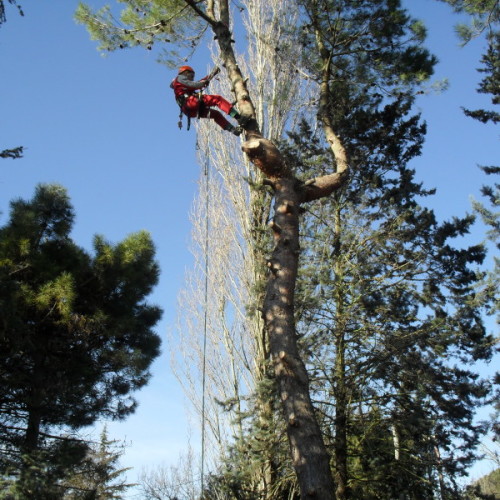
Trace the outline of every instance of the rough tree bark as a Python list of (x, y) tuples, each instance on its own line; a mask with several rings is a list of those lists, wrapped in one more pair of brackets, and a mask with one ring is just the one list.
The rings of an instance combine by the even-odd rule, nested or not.
[[(268, 178), (267, 183), (274, 191), (274, 217), (271, 227), (274, 235), (275, 247), (268, 264), (270, 271), (262, 313), (269, 336), (272, 356), (294, 465), (303, 498), (329, 500), (335, 497), (333, 480), (330, 465), (330, 458), (323, 441), (321, 432), (310, 397), (308, 375), (298, 350), (294, 314), (294, 296), (300, 250), (299, 239), (299, 211), (302, 204), (327, 196), (344, 184), (347, 178), (348, 165), (346, 153), (326, 116), (320, 116), (337, 165), (336, 172), (304, 183), (296, 179), (276, 146), (261, 135), (255, 116), (255, 110), (243, 76), (238, 65), (232, 45), (228, 0), (218, 2), (220, 18), (216, 18), (213, 1), (208, 1), (207, 11), (201, 11), (194, 0), (185, 0), (190, 7), (211, 26), (216, 38), (227, 75), (232, 85), (240, 114), (251, 118), (246, 127), (246, 140), (242, 148), (252, 163)], [(320, 88), (320, 103), (328, 103), (328, 67), (325, 61), (325, 78)]]

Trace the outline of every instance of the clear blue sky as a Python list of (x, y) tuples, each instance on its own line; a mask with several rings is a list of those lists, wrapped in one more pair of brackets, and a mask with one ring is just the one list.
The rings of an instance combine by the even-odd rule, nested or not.
[[(196, 190), (200, 168), (196, 163), (195, 132), (177, 129), (178, 109), (168, 88), (174, 73), (156, 62), (156, 53), (139, 49), (116, 52), (104, 57), (99, 54), (84, 28), (72, 21), (77, 0), (19, 0), (26, 15), (21, 18), (13, 7), (7, 4), (7, 22), (0, 29), (1, 74), (0, 79), (0, 150), (24, 145), (24, 158), (19, 160), (0, 160), (0, 226), (7, 221), (9, 201), (16, 197), (31, 198), (38, 183), (59, 183), (67, 188), (77, 215), (72, 236), (78, 244), (90, 250), (94, 233), (101, 234), (115, 243), (131, 232), (143, 229), (150, 231), (157, 246), (162, 275), (151, 301), (160, 305), (166, 311), (157, 331), (165, 340), (167, 328), (175, 326), (176, 294), (182, 286), (184, 271), (190, 265), (188, 212)], [(463, 116), (460, 107), (491, 107), (489, 98), (475, 93), (481, 76), (475, 71), (485, 44), (483, 39), (460, 49), (452, 27), (459, 19), (448, 6), (434, 0), (407, 0), (405, 4), (415, 16), (424, 19), (429, 29), (428, 47), (439, 57), (436, 79), (448, 78), (451, 86), (445, 94), (421, 96), (417, 104), (428, 124), (428, 134), (422, 157), (413, 162), (418, 178), (428, 187), (438, 187), (437, 196), (428, 202), (441, 220), (470, 211), (470, 195), (480, 199), (480, 186), (488, 180), (475, 165), (499, 164), (498, 131)], [(149, 386), (137, 394), (140, 405), (136, 413), (125, 422), (109, 424), (111, 436), (131, 443), (121, 465), (135, 468), (131, 480), (145, 466), (176, 463), (178, 454), (187, 448), (190, 434), (192, 446), (199, 447), (197, 426), (187, 421), (182, 393), (168, 366), (169, 355), (165, 344), (164, 353), (153, 366), (154, 376)], [(210, 62), (197, 55), (193, 64), (202, 72)], [(474, 237), (482, 239), (482, 229), (479, 225)]]

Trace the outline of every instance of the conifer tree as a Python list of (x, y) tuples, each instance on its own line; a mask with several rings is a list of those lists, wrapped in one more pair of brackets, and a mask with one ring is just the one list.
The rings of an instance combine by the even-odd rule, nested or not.
[[(106, 242), (102, 236), (95, 236), (93, 256), (76, 245), (69, 236), (74, 218), (74, 212), (65, 189), (57, 185), (39, 185), (32, 200), (16, 200), (12, 202), (9, 222), (0, 229), (0, 333), (1, 413), (2, 473), (16, 477), (25, 488), (25, 497), (33, 498), (31, 466), (40, 455), (63, 456), (56, 449), (66, 446), (66, 465), (79, 462), (85, 454), (85, 447), (70, 434), (102, 417), (122, 420), (135, 410), (136, 403), (131, 394), (148, 383), (150, 365), (159, 352), (160, 339), (152, 329), (161, 316), (161, 309), (144, 301), (158, 279), (158, 266), (154, 259), (154, 246), (148, 234), (141, 232), (131, 235), (116, 245)], [(65, 430), (69, 438), (61, 436)]]
[[(453, 237), (466, 231), (472, 222), (470, 216), (438, 225), (433, 213), (421, 207), (416, 200), (433, 194), (414, 182), (414, 173), (404, 164), (418, 151), (422, 130), (414, 116), (391, 125), (395, 135), (384, 143), (396, 153), (392, 165), (388, 155), (377, 160), (372, 148), (396, 111), (388, 104), (382, 111), (371, 111), (378, 117), (366, 121), (371, 137), (351, 131), (347, 136), (355, 140), (358, 153), (372, 157), (361, 159), (370, 169), (360, 169), (347, 188), (306, 215), (303, 252), (307, 256), (300, 276), (299, 327), (304, 354), (309, 356), (315, 400), (323, 416), (323, 428), (334, 454), (338, 498), (397, 498), (432, 498), (440, 488), (444, 496), (475, 457), (474, 448), (484, 430), (473, 423), (475, 407), (487, 399), (489, 385), (466, 366), (491, 356), (492, 337), (485, 333), (478, 308), (471, 306), (477, 298), (477, 279), (473, 266), (483, 260), (484, 250), (480, 245), (458, 250), (452, 246)], [(314, 157), (319, 169), (323, 152), (307, 150), (311, 140), (311, 130), (306, 128), (303, 135), (294, 137), (294, 142), (306, 150), (296, 163)], [(357, 121), (351, 115), (345, 125)], [(460, 368), (452, 364), (455, 357)], [(376, 109), (372, 102), (368, 109)]]
[[(462, 23), (456, 27), (458, 36), (465, 45), (475, 37), (485, 34), (487, 44), (487, 48), (481, 59), (482, 66), (477, 70), (485, 76), (477, 88), (477, 93), (489, 95), (493, 106), (498, 106), (500, 102), (500, 33), (499, 29), (500, 17), (500, 6), (498, 2), (489, 0), (484, 1), (476, 0), (441, 0), (451, 5), (455, 12), (468, 14), (470, 18), (469, 25)], [(482, 193), (488, 204), (473, 200), (473, 209), (481, 218), (487, 229), (487, 239), (498, 250), (500, 243), (500, 229), (499, 214), (495, 210), (499, 203), (500, 197), (500, 184), (494, 180), (500, 173), (500, 166), (480, 166), (480, 168), (493, 182), (482, 187)], [(488, 305), (487, 314), (496, 317), (496, 324), (500, 322), (499, 313), (500, 307), (496, 297), (500, 282), (500, 262), (494, 254), (492, 268), (486, 272), (481, 284), (481, 292), (480, 296)], [(486, 124), (495, 125), (500, 121), (500, 113), (495, 108), (471, 110), (463, 108), (465, 115)], [(498, 438), (499, 432), (498, 418), (500, 414), (499, 393), (500, 374), (497, 372), (492, 378), (492, 382), (496, 389), (496, 394), (491, 398), (494, 404), (495, 412), (492, 423), (494, 433)]]
[(465, 44), (486, 31), (494, 30), (500, 19), (500, 6), (496, 0), (438, 0), (447, 3), (451, 6), (455, 12), (467, 14), (470, 18), (470, 24), (461, 23), (456, 26), (457, 32), (463, 43)]
[[(179, 311), (181, 321), (173, 337), (174, 370), (197, 412), (197, 418), (204, 418), (206, 423), (205, 459), (211, 470), (249, 495), (273, 499), (283, 470), (284, 464), (291, 475), (290, 461), (277, 459), (276, 447), (282, 448), (284, 432), (275, 409), (280, 407), (276, 400), (269, 355), (269, 339), (259, 312), (265, 290), (266, 260), (271, 248), (268, 228), (270, 194), (262, 183), (262, 175), (241, 158), (238, 144), (233, 141), (215, 140), (212, 125), (201, 120), (196, 125), (199, 158), (210, 180), (202, 179), (199, 197), (194, 204), (192, 219), (196, 268), (187, 277), (186, 290), (182, 290)], [(295, 43), (293, 29), (297, 16), (297, 4), (289, 0), (253, 0), (246, 4), (243, 21), (248, 37), (248, 60), (240, 58), (239, 63), (244, 72), (253, 76), (250, 89), (255, 98), (256, 109), (266, 137), (279, 138), (287, 121), (293, 122), (304, 105), (293, 98), (299, 88), (294, 68), (286, 62), (299, 59), (300, 49)], [(202, 338), (205, 311), (199, 308), (204, 301), (207, 216), (209, 220), (208, 231), (208, 281), (206, 373), (206, 405), (202, 416), (200, 386), (202, 363), (200, 347), (205, 342)], [(210, 92), (230, 96), (230, 88), (225, 80), (219, 78), (211, 83)], [(279, 46), (279, 52), (268, 48)], [(183, 355), (178, 357), (179, 345)]]

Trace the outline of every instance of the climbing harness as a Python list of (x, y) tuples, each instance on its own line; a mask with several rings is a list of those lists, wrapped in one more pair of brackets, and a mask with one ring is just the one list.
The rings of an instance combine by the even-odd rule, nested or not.
[[(183, 117), (185, 114), (182, 109), (188, 97), (195, 94), (188, 94), (186, 93), (176, 99), (176, 101), (179, 106), (179, 118), (178, 125), (179, 129), (182, 129), (182, 125), (183, 125), (182, 121)], [(189, 132), (191, 123), (191, 119), (189, 115), (185, 115), (187, 116), (187, 129)]]

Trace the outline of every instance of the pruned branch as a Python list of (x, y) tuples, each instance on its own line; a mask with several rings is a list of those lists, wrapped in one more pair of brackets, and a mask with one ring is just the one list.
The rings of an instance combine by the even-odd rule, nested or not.
[(271, 181), (280, 178), (290, 178), (292, 174), (285, 162), (281, 154), (275, 145), (271, 141), (253, 134), (250, 139), (243, 143), (242, 149), (248, 156), (251, 162), (268, 177)]

